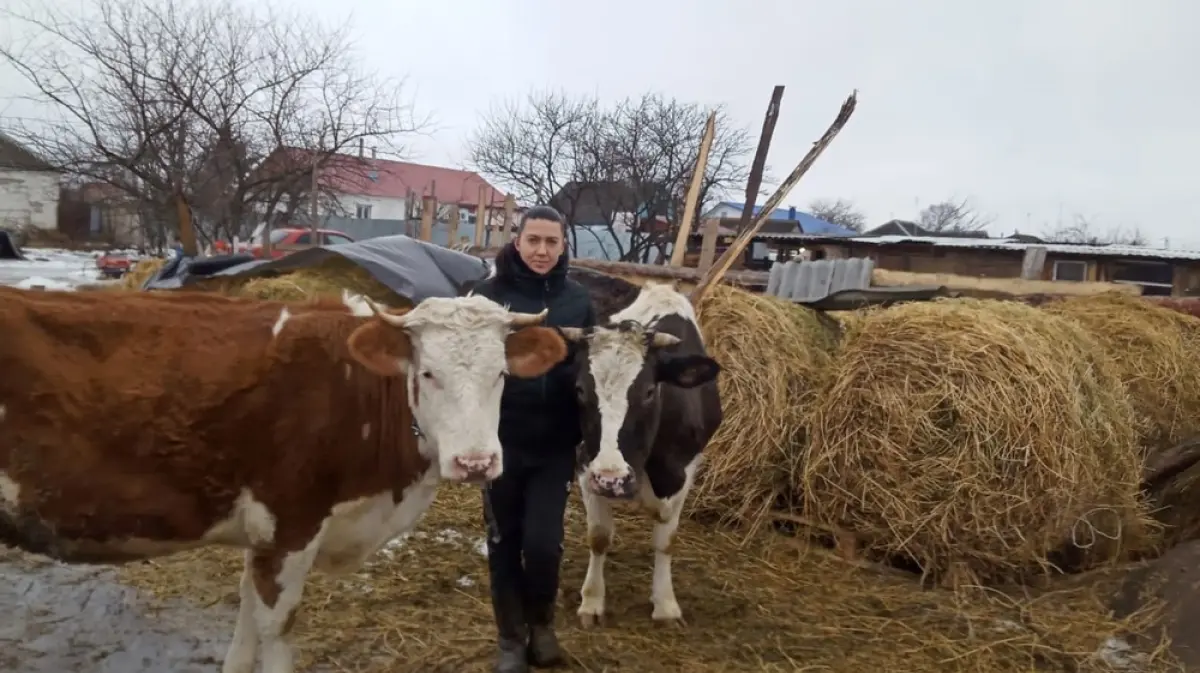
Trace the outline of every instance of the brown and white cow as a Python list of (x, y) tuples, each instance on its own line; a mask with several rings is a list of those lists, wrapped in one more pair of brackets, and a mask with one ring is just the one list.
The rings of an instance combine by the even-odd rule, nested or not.
[(585, 627), (601, 622), (605, 609), (604, 566), (613, 531), (612, 505), (621, 501), (632, 501), (655, 522), (653, 534), (655, 557), (651, 596), (654, 620), (662, 622), (682, 621), (682, 614), (674, 593), (671, 571), (671, 548), (684, 504), (701, 461), (703, 449), (724, 419), (716, 379), (721, 367), (707, 355), (693, 306), (673, 286), (649, 283), (642, 288), (633, 303), (609, 317), (608, 324), (587, 330), (563, 329), (564, 335), (583, 344), (577, 351), (578, 391), (582, 408), (583, 436), (579, 481), (587, 516), (590, 556), (578, 614)]
[(533, 326), (545, 316), (512, 313), (483, 297), (429, 299), (403, 314), (385, 312), (357, 296), (333, 303), (283, 304), (277, 302), (178, 300), (138, 293), (47, 293), (0, 290), (0, 542), (70, 563), (121, 563), (215, 544), (247, 549), (237, 621), (223, 673), (250, 673), (261, 650), (264, 673), (291, 673), (294, 662), (288, 633), (310, 568), (342, 573), (358, 567), (386, 542), (413, 527), (432, 502), (438, 480), (490, 480), (502, 473), (501, 449), (497, 435), (503, 376), (539, 376), (567, 355), (566, 343), (554, 329)]

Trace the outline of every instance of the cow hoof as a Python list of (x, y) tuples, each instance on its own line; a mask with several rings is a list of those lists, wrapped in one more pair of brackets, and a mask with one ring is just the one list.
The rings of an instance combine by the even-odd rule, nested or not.
[(672, 601), (668, 603), (655, 603), (652, 615), (652, 619), (655, 623), (664, 625), (687, 626), (677, 602)]
[(604, 617), (603, 610), (586, 610), (582, 608), (577, 612), (582, 628), (588, 628), (601, 627), (604, 623)]

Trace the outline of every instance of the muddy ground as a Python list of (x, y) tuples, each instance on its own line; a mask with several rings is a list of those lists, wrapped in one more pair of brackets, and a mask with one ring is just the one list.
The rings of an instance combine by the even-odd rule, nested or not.
[(153, 605), (139, 597), (134, 590), (117, 582), (111, 569), (82, 566), (64, 566), (0, 549), (0, 673), (211, 673), (218, 670), (233, 626), (234, 612), (225, 605), (203, 608), (180, 602)]

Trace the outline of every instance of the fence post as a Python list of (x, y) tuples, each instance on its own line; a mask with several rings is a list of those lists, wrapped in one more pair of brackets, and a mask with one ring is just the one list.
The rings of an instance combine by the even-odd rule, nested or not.
[(515, 199), (511, 193), (505, 196), (504, 209), (504, 215), (500, 241), (500, 245), (505, 245), (509, 242), (511, 235), (511, 229), (515, 212)]
[(484, 185), (480, 185), (478, 191), (478, 197), (476, 209), (476, 220), (474, 234), (474, 245), (479, 248), (483, 248), (486, 244), (486, 220), (488, 212), (486, 199), (489, 194), (488, 188)]
[(422, 207), (419, 239), (429, 243), (432, 239), (432, 230), (437, 207), (437, 202), (435, 196), (424, 196), (422, 200)]
[(448, 213), (447, 238), (446, 248), (454, 249), (458, 242), (458, 229), (460, 214), (460, 206), (456, 203), (449, 204)]

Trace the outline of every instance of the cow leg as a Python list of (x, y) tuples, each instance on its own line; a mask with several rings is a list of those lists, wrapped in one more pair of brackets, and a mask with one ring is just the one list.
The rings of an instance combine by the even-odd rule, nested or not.
[(586, 513), (589, 548), (589, 563), (581, 593), (581, 604), (577, 612), (583, 626), (588, 627), (598, 625), (602, 622), (605, 609), (605, 589), (604, 566), (614, 527), (611, 505), (606, 499), (591, 492), (588, 486), (588, 477), (586, 472), (578, 478)]
[(294, 673), (294, 654), (290, 639), (290, 633), (302, 596), (304, 585), (320, 544), (320, 533), (302, 549), (290, 552), (277, 550), (256, 553), (252, 561), (254, 585), (259, 599), (255, 606), (254, 616), (262, 649), (262, 673)]
[(699, 462), (698, 458), (685, 468), (685, 478), (681, 490), (669, 498), (660, 501), (658, 520), (653, 531), (653, 544), (655, 555), (651, 597), (653, 606), (652, 620), (662, 623), (683, 623), (682, 613), (675, 596), (672, 574), (672, 548), (684, 504), (694, 481), (694, 475)]
[(252, 673), (255, 664), (259, 642), (259, 637), (255, 620), (255, 613), (259, 598), (255, 588), (253, 564), (253, 552), (247, 551), (245, 555), (244, 566), (239, 588), (240, 602), (233, 636), (222, 666), (222, 673)]

